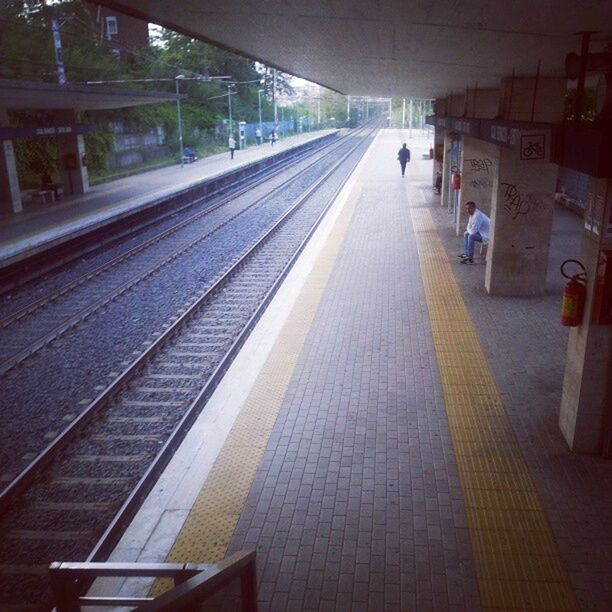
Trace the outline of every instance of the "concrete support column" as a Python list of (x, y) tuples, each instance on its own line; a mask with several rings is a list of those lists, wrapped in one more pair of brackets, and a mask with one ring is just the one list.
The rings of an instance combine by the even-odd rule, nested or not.
[[(0, 213), (18, 213), (22, 211), (22, 205), (18, 174), (13, 144), (11, 140), (1, 141), (0, 152)], [(0, 125), (9, 126), (7, 113), (5, 109), (0, 109)]]
[[(489, 293), (503, 295), (538, 295), (545, 291), (546, 276), (553, 209), (553, 195), (556, 188), (557, 166), (550, 163), (551, 135), (549, 129), (535, 127), (530, 130), (512, 129), (509, 146), (500, 146), (497, 178), (494, 183), (491, 214), (492, 228), (484, 285)], [(566, 82), (564, 78), (540, 76), (530, 77), (509, 77), (502, 80), (500, 99), (500, 110), (504, 119), (531, 122), (557, 122), (563, 119)]]
[(547, 161), (550, 157), (550, 130), (538, 130), (523, 132), (516, 130), (514, 148), (500, 147), (497, 175), (494, 179), (491, 213), (491, 233), (485, 277), (485, 287), (490, 294), (505, 295), (539, 295), (545, 292), (549, 248), (558, 166)]
[(491, 143), (463, 135), (462, 139), (461, 176), (461, 186), (458, 210), (456, 212), (456, 235), (462, 235), (466, 227), (468, 216), (465, 210), (465, 204), (473, 200), (478, 208), (490, 216), (493, 191), (494, 178), (498, 176), (499, 170), (499, 147)]
[(443, 149), (442, 178), (441, 201), (441, 205), (444, 207), (448, 207), (449, 199), (449, 184), (450, 178), (451, 156), (449, 152), (451, 147), (452, 140), (449, 134), (449, 130), (444, 130)]
[(437, 172), (443, 173), (444, 146), (444, 131), (442, 128), (436, 127), (434, 131), (434, 157), (432, 173), (432, 186), (434, 186)]
[[(85, 162), (85, 149), (84, 138), (82, 134), (65, 134), (57, 137), (59, 161), (58, 162), (61, 179), (62, 189), (64, 194), (81, 194), (89, 191), (88, 171)], [(73, 110), (63, 110), (55, 112), (55, 120), (61, 123), (72, 124), (77, 123), (77, 118)]]
[(608, 454), (612, 452), (612, 325), (598, 323), (599, 299), (598, 274), (604, 275), (602, 251), (607, 255), (607, 266), (612, 266), (612, 180), (589, 178), (585, 225), (580, 260), (587, 269), (587, 296), (582, 324), (570, 330), (560, 412), (559, 425), (571, 450), (588, 454), (600, 453), (604, 447)]
[(82, 134), (75, 135), (66, 135), (58, 136), (58, 149), (60, 170), (62, 187), (64, 194), (81, 194), (89, 191), (88, 172), (86, 165), (83, 162), (85, 158), (85, 148), (84, 139)]

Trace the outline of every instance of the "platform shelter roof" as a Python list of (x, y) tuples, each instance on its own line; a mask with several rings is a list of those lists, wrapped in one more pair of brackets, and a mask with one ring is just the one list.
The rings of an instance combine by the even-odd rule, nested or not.
[(176, 100), (176, 95), (172, 93), (158, 92), (93, 85), (68, 84), (62, 85), (52, 83), (15, 80), (0, 79), (0, 108), (17, 110), (22, 109), (48, 110), (59, 109), (72, 109), (77, 111), (121, 108)]
[(468, 87), (496, 87), (504, 76), (536, 73), (539, 60), (541, 74), (563, 75), (565, 54), (580, 51), (580, 39), (575, 33), (579, 31), (595, 31), (593, 49), (601, 48), (612, 39), (612, 13), (610, 0), (399, 0), (96, 0), (105, 5), (237, 52), (346, 94), (433, 98), (464, 90)]

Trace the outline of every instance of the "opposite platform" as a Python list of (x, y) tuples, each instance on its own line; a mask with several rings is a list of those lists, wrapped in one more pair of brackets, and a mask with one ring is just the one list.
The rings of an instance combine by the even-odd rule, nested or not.
[[(201, 416), (111, 559), (116, 560), (207, 562), (242, 548), (257, 549), (260, 608), (275, 610), (611, 609), (612, 605), (612, 543), (607, 527), (612, 517), (612, 463), (569, 453), (556, 426), (567, 333), (556, 325), (557, 279), (550, 278), (551, 291), (541, 298), (492, 298), (483, 291), (484, 266), (463, 267), (453, 261), (460, 243), (431, 189), (431, 162), (421, 160), (429, 145), (424, 140), (411, 143), (413, 161), (404, 180), (395, 159), (403, 134), (388, 130), (381, 132)], [(581, 225), (566, 210), (556, 210), (551, 263), (577, 247)], [(123, 594), (147, 591), (149, 584), (132, 581), (121, 586)]]
[(86, 194), (65, 197), (60, 202), (17, 214), (0, 216), (0, 268), (84, 234), (162, 202), (183, 190), (187, 190), (209, 180), (250, 165), (258, 161), (278, 154), (336, 132), (336, 130), (322, 130), (317, 132), (297, 135), (279, 141), (273, 146), (265, 144), (237, 151), (233, 160), (225, 153), (204, 158), (183, 167), (176, 165), (131, 176), (93, 187)]

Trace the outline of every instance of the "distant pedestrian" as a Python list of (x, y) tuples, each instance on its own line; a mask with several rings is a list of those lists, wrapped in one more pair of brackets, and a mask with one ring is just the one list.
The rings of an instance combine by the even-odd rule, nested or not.
[(228, 141), (228, 145), (231, 159), (235, 158), (234, 157), (234, 152), (236, 148), (236, 141), (233, 137), (233, 135), (230, 135)]
[(255, 132), (257, 144), (260, 145), (262, 144), (262, 132), (258, 127)]
[(270, 141), (272, 147), (275, 143), (277, 139), (276, 131), (274, 130), (273, 129), (270, 135)]
[(410, 161), (410, 151), (407, 147), (407, 143), (403, 143), (402, 148), (398, 152), (397, 159), (399, 160), (401, 168), (401, 174), (403, 178), (404, 176), (407, 163)]

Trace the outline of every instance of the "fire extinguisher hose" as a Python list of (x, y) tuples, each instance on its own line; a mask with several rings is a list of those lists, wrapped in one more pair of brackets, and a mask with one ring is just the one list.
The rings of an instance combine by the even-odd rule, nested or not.
[[(568, 259), (563, 262), (560, 267), (561, 274), (567, 279), (574, 280), (586, 283), (586, 269), (583, 264), (579, 261), (574, 259)], [(577, 273), (573, 275), (568, 275), (564, 269), (567, 264), (575, 264), (579, 266), (582, 271)]]

